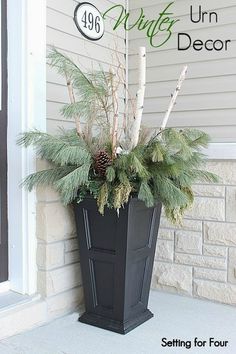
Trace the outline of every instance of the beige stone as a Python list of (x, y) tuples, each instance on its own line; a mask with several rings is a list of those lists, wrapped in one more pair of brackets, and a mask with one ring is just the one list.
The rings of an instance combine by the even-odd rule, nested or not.
[(54, 270), (50, 271), (38, 271), (38, 289), (39, 293), (43, 296), (50, 296), (55, 295), (78, 286), (81, 285), (81, 275), (80, 264), (76, 264), (70, 265)]
[(227, 247), (220, 246), (216, 246), (210, 245), (205, 244), (203, 247), (203, 254), (207, 256), (225, 257), (227, 257)]
[(158, 240), (157, 243), (156, 254), (155, 258), (159, 260), (173, 261), (174, 253), (174, 242), (172, 241), (162, 240)]
[(193, 189), (195, 196), (206, 197), (225, 197), (225, 188), (224, 186), (214, 185), (195, 185), (194, 184)]
[(159, 239), (174, 240), (174, 230), (165, 229), (160, 228), (158, 233), (158, 237)]
[(225, 161), (209, 161), (207, 164), (206, 169), (216, 174), (220, 177), (221, 181), (220, 179), (221, 184), (236, 185), (236, 162), (234, 161), (227, 160)]
[(229, 248), (229, 255), (228, 272), (228, 281), (232, 283), (236, 284), (236, 248)]
[(58, 242), (60, 243), (56, 243), (50, 244), (40, 243), (38, 244), (37, 253), (37, 263), (38, 267), (45, 270), (60, 267), (64, 265), (64, 243), (62, 242)]
[(65, 250), (66, 252), (70, 252), (73, 251), (78, 250), (78, 239), (76, 238), (72, 238), (74, 239), (66, 240), (65, 243)]
[(46, 299), (49, 319), (52, 319), (59, 316), (62, 316), (67, 313), (76, 310), (83, 302), (83, 288), (80, 286), (63, 293)]
[(36, 167), (37, 171), (45, 170), (48, 169), (52, 168), (52, 164), (51, 164), (46, 160), (38, 158), (36, 160)]
[(235, 224), (231, 223), (224, 223), (206, 222), (204, 226), (204, 238), (206, 243), (218, 245), (232, 246), (236, 246), (236, 222)]
[(199, 268), (195, 267), (194, 270), (194, 278), (204, 279), (216, 281), (225, 282), (227, 281), (227, 271), (213, 270), (214, 269)]
[(175, 256), (175, 262), (178, 263), (196, 266), (200, 266), (209, 268), (220, 269), (226, 269), (227, 265), (226, 259), (217, 257), (212, 257), (196, 255), (195, 255), (176, 253)]
[(209, 220), (224, 221), (225, 219), (225, 201), (224, 199), (216, 198), (206, 198), (196, 197), (195, 200), (193, 207), (189, 210), (186, 211), (186, 217), (193, 218), (191, 219)]
[(202, 222), (198, 220), (192, 220), (184, 219), (183, 221), (183, 225), (179, 226), (174, 225), (169, 222), (165, 217), (162, 217), (161, 220), (161, 227), (163, 228), (179, 230), (181, 229), (185, 230), (194, 231), (202, 231)]
[(65, 253), (65, 264), (70, 264), (79, 262), (80, 258), (79, 252), (77, 249), (76, 251), (72, 251), (72, 252)]
[(236, 187), (227, 187), (226, 192), (226, 221), (232, 222), (236, 222)]
[(176, 234), (176, 251), (179, 252), (189, 253), (196, 254), (202, 254), (202, 234), (197, 232), (183, 231), (177, 231)]
[(53, 242), (65, 239), (70, 238), (75, 234), (75, 224), (73, 211), (71, 207), (66, 207), (59, 203), (38, 203), (37, 210), (37, 234), (38, 238), (47, 242)]
[(37, 201), (40, 202), (58, 202), (60, 201), (60, 197), (59, 193), (57, 193), (54, 189), (47, 186), (42, 186), (44, 187), (37, 187), (36, 191), (37, 193)]
[(200, 280), (195, 280), (194, 283), (194, 292), (195, 296), (223, 303), (232, 305), (236, 305), (236, 286), (234, 285), (206, 281)]
[(192, 293), (192, 267), (181, 266), (179, 265), (155, 262), (153, 276), (152, 287), (154, 288), (161, 289), (167, 291), (191, 295)]

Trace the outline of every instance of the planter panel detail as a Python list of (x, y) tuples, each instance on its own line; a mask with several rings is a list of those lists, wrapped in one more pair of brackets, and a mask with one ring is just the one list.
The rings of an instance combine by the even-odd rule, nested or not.
[(75, 213), (80, 249), (81, 266), (85, 298), (85, 304), (86, 312), (79, 318), (81, 322), (124, 334), (151, 318), (153, 314), (147, 309), (153, 265), (161, 211), (161, 203), (153, 208), (148, 208), (136, 198), (131, 198), (128, 204), (120, 211), (119, 216), (115, 210), (106, 209), (104, 217), (99, 214), (95, 199), (87, 197), (83, 202), (75, 205)]

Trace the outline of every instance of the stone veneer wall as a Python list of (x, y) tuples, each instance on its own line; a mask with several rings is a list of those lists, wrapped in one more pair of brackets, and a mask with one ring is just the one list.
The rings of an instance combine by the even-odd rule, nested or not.
[(220, 184), (214, 185), (200, 184), (194, 186), (196, 200), (192, 210), (187, 213), (183, 226), (179, 228), (175, 228), (163, 217), (161, 221), (161, 226), (158, 239), (152, 283), (152, 288), (199, 298), (203, 298), (228, 304), (236, 305), (236, 161), (209, 161), (207, 166), (209, 170), (218, 174), (221, 178)]
[[(38, 240), (37, 253), (38, 279), (38, 291), (47, 304), (47, 310), (49, 318), (60, 316), (73, 310), (83, 303), (83, 292), (80, 268), (79, 257), (78, 244), (76, 236), (74, 217), (72, 208), (63, 206), (59, 199), (59, 195), (49, 188), (39, 188), (37, 192), (37, 236)], [(39, 162), (39, 169), (46, 168), (45, 163)]]

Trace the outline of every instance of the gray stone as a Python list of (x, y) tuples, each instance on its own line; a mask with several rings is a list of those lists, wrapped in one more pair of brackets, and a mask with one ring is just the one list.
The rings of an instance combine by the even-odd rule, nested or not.
[(208, 161), (206, 168), (209, 171), (214, 173), (220, 177), (220, 180), (221, 184), (236, 185), (236, 162), (234, 161), (226, 160), (224, 161)]
[(72, 238), (74, 239), (66, 240), (65, 243), (65, 252), (69, 252), (73, 251), (78, 250), (78, 239), (76, 238)]
[(207, 267), (205, 268), (222, 269), (226, 269), (227, 265), (226, 259), (222, 258), (204, 256), (176, 253), (175, 256), (175, 262), (178, 263), (189, 265)]
[(197, 231), (202, 231), (202, 222), (198, 220), (193, 220), (185, 219), (183, 220), (183, 224), (180, 226), (174, 225), (169, 222), (167, 218), (163, 217), (161, 219), (161, 227), (163, 228), (167, 228), (177, 230), (184, 229), (182, 230)]
[(65, 264), (70, 264), (79, 262), (80, 258), (80, 255), (78, 250), (74, 251), (73, 251), (66, 253), (65, 254)]
[(176, 234), (176, 251), (179, 252), (189, 253), (196, 254), (202, 254), (202, 234), (197, 232), (183, 231), (177, 231)]
[(174, 230), (164, 229), (165, 228), (160, 228), (158, 233), (158, 237), (159, 239), (174, 240)]
[(227, 280), (227, 271), (213, 270), (214, 269), (199, 268), (195, 267), (194, 270), (194, 278), (211, 280), (215, 281), (226, 282)]
[(207, 256), (225, 257), (227, 257), (227, 247), (220, 246), (216, 246), (210, 245), (205, 244), (203, 247), (203, 254)]
[(195, 280), (194, 283), (194, 295), (198, 297), (207, 299), (220, 302), (223, 303), (232, 305), (236, 305), (236, 286), (234, 285), (227, 284), (214, 282), (199, 280)]
[(211, 185), (207, 184), (209, 185), (195, 185), (194, 184), (193, 189), (195, 196), (206, 197), (225, 197), (225, 187), (223, 186), (215, 185)]
[(158, 260), (173, 261), (174, 253), (174, 242), (172, 241), (162, 240), (158, 240), (157, 243), (156, 253), (155, 258)]
[(226, 192), (226, 221), (232, 222), (236, 222), (236, 187), (227, 187)]
[(204, 226), (204, 238), (206, 243), (218, 245), (232, 246), (236, 246), (236, 222), (235, 224), (231, 223), (222, 223), (206, 222)]
[(153, 279), (152, 284), (153, 288), (162, 289), (167, 291), (174, 292), (191, 295), (192, 293), (192, 267), (181, 266), (179, 265), (155, 262), (153, 275)]
[(236, 248), (229, 248), (229, 255), (228, 272), (228, 281), (232, 283), (236, 284)]
[(192, 219), (209, 220), (224, 221), (225, 219), (225, 201), (224, 199), (216, 198), (206, 198), (196, 197), (192, 209), (186, 211), (186, 217), (188, 217)]

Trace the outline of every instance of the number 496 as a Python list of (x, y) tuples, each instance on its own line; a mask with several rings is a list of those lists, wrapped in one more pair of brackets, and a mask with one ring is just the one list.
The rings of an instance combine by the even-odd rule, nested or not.
[(92, 31), (95, 29), (96, 33), (99, 33), (101, 29), (100, 22), (100, 17), (98, 16), (94, 17), (93, 13), (85, 11), (81, 21), (82, 22), (84, 23), (84, 28), (87, 28)]

